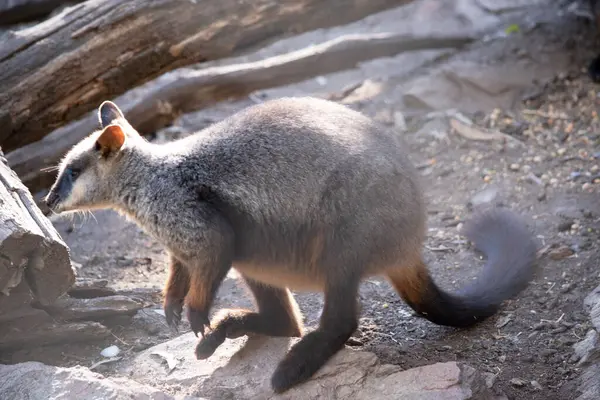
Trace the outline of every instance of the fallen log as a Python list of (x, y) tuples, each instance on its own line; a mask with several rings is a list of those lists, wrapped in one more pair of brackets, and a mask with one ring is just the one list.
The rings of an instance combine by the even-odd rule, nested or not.
[[(360, 62), (376, 58), (395, 55), (409, 51), (457, 48), (471, 42), (473, 38), (467, 35), (445, 36), (432, 35), (417, 37), (412, 35), (379, 33), (343, 36), (320, 44), (286, 54), (255, 62), (209, 68), (200, 70), (183, 68), (164, 75), (152, 82), (130, 91), (115, 100), (133, 126), (143, 133), (153, 132), (165, 126), (182, 113), (198, 110), (222, 100), (245, 96), (253, 91), (301, 81), (314, 76), (331, 73), (355, 67)], [(48, 186), (54, 177), (41, 171), (45, 167), (55, 164), (70, 147), (98, 127), (96, 111), (84, 118), (56, 130), (40, 141), (23, 147), (8, 154), (8, 161), (24, 182), (34, 191)]]
[(5, 351), (15, 351), (24, 348), (35, 348), (41, 346), (66, 344), (78, 342), (95, 341), (101, 340), (110, 335), (110, 330), (103, 325), (97, 322), (77, 322), (73, 323), (60, 324), (56, 323), (44, 324), (33, 329), (18, 331), (11, 330), (10, 327), (0, 329), (0, 350)]
[(83, 299), (72, 298), (67, 296), (56, 301), (50, 305), (41, 308), (54, 318), (65, 321), (86, 320), (100, 320), (118, 316), (130, 316), (134, 315), (143, 307), (142, 303), (128, 297), (120, 295), (109, 296)]
[(234, 55), (266, 44), (278, 37), (351, 22), (376, 12), (407, 3), (412, 0), (258, 0), (241, 2), (237, 0), (208, 0), (200, 2), (187, 0), (94, 0), (76, 5), (33, 27), (0, 35), (0, 127), (0, 142), (7, 152), (40, 139), (51, 131), (95, 108), (103, 100), (115, 97), (134, 87), (175, 68)]
[[(44, 216), (36, 205), (29, 191), (0, 157), (0, 315), (12, 311), (18, 306), (35, 300), (42, 304), (50, 304), (66, 291), (74, 282), (74, 273), (71, 266), (69, 250), (48, 219)], [(20, 288), (11, 297), (14, 288)]]
[(85, 0), (6, 0), (4, 1), (0, 1), (0, 26), (28, 22), (45, 17), (53, 11), (61, 6), (71, 3), (78, 3)]
[(80, 299), (87, 299), (99, 297), (112, 296), (117, 294), (116, 290), (108, 287), (108, 280), (77, 278), (75, 284), (69, 289), (68, 294), (70, 297)]

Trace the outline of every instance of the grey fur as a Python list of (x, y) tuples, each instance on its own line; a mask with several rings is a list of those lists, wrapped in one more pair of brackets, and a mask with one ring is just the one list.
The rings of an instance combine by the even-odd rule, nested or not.
[(61, 166), (80, 164), (96, 185), (85, 188), (89, 196), (72, 206), (80, 208), (112, 207), (131, 217), (175, 253), (195, 253), (208, 229), (203, 213), (214, 206), (202, 200), (199, 188), (207, 187), (216, 195), (223, 209), (231, 210), (228, 221), (234, 225), (236, 248), (235, 261), (250, 261), (294, 270), (303, 268), (303, 250), (315, 232), (322, 232), (328, 250), (321, 263), (324, 276), (329, 268), (344, 268), (348, 274), (362, 274), (365, 266), (381, 269), (389, 252), (391, 263), (399, 253), (410, 254), (422, 241), (424, 230), (424, 207), (415, 171), (408, 161), (399, 140), (359, 113), (328, 101), (304, 98), (291, 98), (273, 101), (252, 107), (192, 136), (161, 146), (149, 143), (132, 131), (128, 131), (125, 147), (118, 156), (105, 162), (98, 162), (92, 147), (98, 132), (73, 149)]
[(361, 279), (371, 275), (387, 275), (407, 303), (423, 316), (436, 323), (453, 326), (468, 326), (495, 313), (501, 302), (527, 286), (535, 259), (535, 245), (525, 225), (514, 215), (506, 211), (482, 215), (469, 225), (468, 234), (488, 256), (488, 262), (477, 284), (468, 286), (462, 295), (447, 294), (436, 286), (422, 263), (421, 248), (425, 235), (425, 207), (418, 177), (397, 137), (365, 116), (333, 102), (311, 98), (285, 98), (253, 106), (187, 138), (159, 146), (146, 141), (134, 130), (112, 103), (103, 103), (99, 112), (102, 126), (117, 124), (127, 136), (122, 147), (99, 151), (99, 136), (114, 129), (94, 133), (73, 148), (61, 163), (59, 175), (46, 200), (56, 212), (110, 207), (131, 218), (167, 247), (173, 261), (165, 295), (165, 314), (170, 325), (178, 324), (185, 292), (192, 331), (202, 333), (208, 322), (208, 311), (220, 283), (232, 265), (239, 270), (257, 299), (258, 313), (248, 311), (227, 313), (197, 346), (196, 356), (207, 358), (225, 338), (250, 333), (293, 336), (301, 334), (301, 324), (288, 289), (325, 291), (325, 305), (319, 328), (303, 337), (290, 351), (272, 377), (272, 386), (278, 393), (307, 379), (341, 348), (357, 326), (356, 296)]

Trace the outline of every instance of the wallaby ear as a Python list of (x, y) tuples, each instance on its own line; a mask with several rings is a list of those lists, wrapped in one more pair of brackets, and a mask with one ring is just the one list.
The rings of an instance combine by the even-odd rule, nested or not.
[(120, 150), (125, 142), (125, 134), (122, 129), (119, 125), (114, 124), (106, 127), (98, 138), (95, 145), (97, 150), (105, 157)]
[(98, 110), (98, 115), (100, 123), (102, 128), (109, 126), (114, 120), (119, 119), (125, 119), (123, 114), (116, 104), (110, 101), (104, 101), (100, 106)]

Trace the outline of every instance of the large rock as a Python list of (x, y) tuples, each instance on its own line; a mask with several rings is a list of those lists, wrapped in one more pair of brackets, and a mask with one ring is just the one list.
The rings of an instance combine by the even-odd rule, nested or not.
[(342, 398), (377, 400), (382, 399), (456, 400), (463, 399), (498, 399), (490, 388), (491, 384), (484, 374), (479, 373), (469, 366), (453, 362), (441, 363), (403, 371), (399, 366), (381, 364), (376, 356), (369, 352), (344, 349), (339, 353), (309, 381), (279, 396), (274, 395), (270, 387), (270, 377), (277, 364), (295, 340), (279, 338), (258, 338), (227, 340), (209, 360), (199, 361), (195, 359), (194, 352), (197, 339), (190, 333), (146, 350), (121, 368), (120, 373), (140, 382), (160, 386), (180, 395), (198, 396), (210, 399), (319, 399)]
[(489, 65), (480, 62), (457, 60), (448, 63), (436, 69), (430, 74), (426, 76), (420, 76), (400, 87), (402, 91), (401, 100), (405, 111), (410, 114), (418, 114), (450, 109), (458, 109), (464, 112), (473, 113), (479, 111), (487, 111), (496, 108), (510, 109), (519, 103), (524, 95), (530, 90), (536, 81), (543, 82), (551, 78), (566, 65), (567, 58), (562, 54), (552, 54), (552, 62), (542, 63), (536, 63), (521, 61), (514, 61)]
[(122, 378), (109, 379), (84, 367), (62, 368), (49, 366), (36, 362), (29, 362), (15, 365), (0, 365), (0, 400), (18, 400), (22, 399), (35, 400), (68, 400), (72, 399), (85, 400), (167, 400), (185, 399), (183, 397), (174, 397), (149, 386), (140, 384), (131, 380)]

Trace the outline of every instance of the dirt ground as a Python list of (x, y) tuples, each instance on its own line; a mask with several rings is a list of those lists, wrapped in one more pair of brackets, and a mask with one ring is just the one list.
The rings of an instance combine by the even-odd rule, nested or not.
[[(473, 277), (483, 263), (459, 234), (460, 226), (481, 203), (503, 206), (519, 211), (528, 220), (540, 243), (539, 271), (532, 285), (515, 299), (506, 303), (498, 315), (469, 330), (457, 330), (439, 327), (414, 316), (385, 280), (370, 280), (363, 283), (360, 293), (362, 313), (359, 329), (348, 344), (375, 352), (385, 362), (408, 368), (444, 361), (463, 361), (483, 371), (495, 374), (497, 385), (510, 399), (575, 399), (578, 371), (571, 346), (583, 338), (590, 326), (582, 307), (582, 300), (600, 281), (598, 238), (600, 234), (600, 87), (592, 83), (585, 72), (586, 63), (594, 56), (594, 37), (588, 28), (583, 27), (564, 42), (571, 61), (569, 70), (535, 92), (515, 110), (497, 110), (463, 116), (472, 120), (478, 127), (502, 132), (511, 138), (505, 142), (469, 140), (448, 128), (448, 117), (422, 117), (407, 120), (407, 130), (403, 135), (414, 162), (421, 170), (429, 206), (429, 232), (425, 250), (426, 258), (435, 277), (442, 287), (455, 290)], [(77, 218), (73, 223), (61, 220), (55, 224), (70, 247), (80, 276), (107, 279), (112, 287), (130, 292), (147, 301), (149, 307), (129, 322), (111, 326), (114, 336), (100, 343), (21, 351), (3, 358), (0, 362), (15, 362), (34, 359), (56, 365), (90, 365), (101, 359), (100, 350), (115, 343), (125, 358), (176, 335), (167, 329), (160, 312), (159, 292), (166, 276), (166, 258), (162, 247), (131, 224), (109, 211), (103, 211), (85, 219)], [(251, 305), (244, 290), (237, 286), (233, 271), (222, 285), (215, 308)], [(323, 303), (321, 294), (299, 293), (297, 298), (309, 327), (315, 327)], [(101, 372), (111, 375), (111, 364), (98, 367)]]

